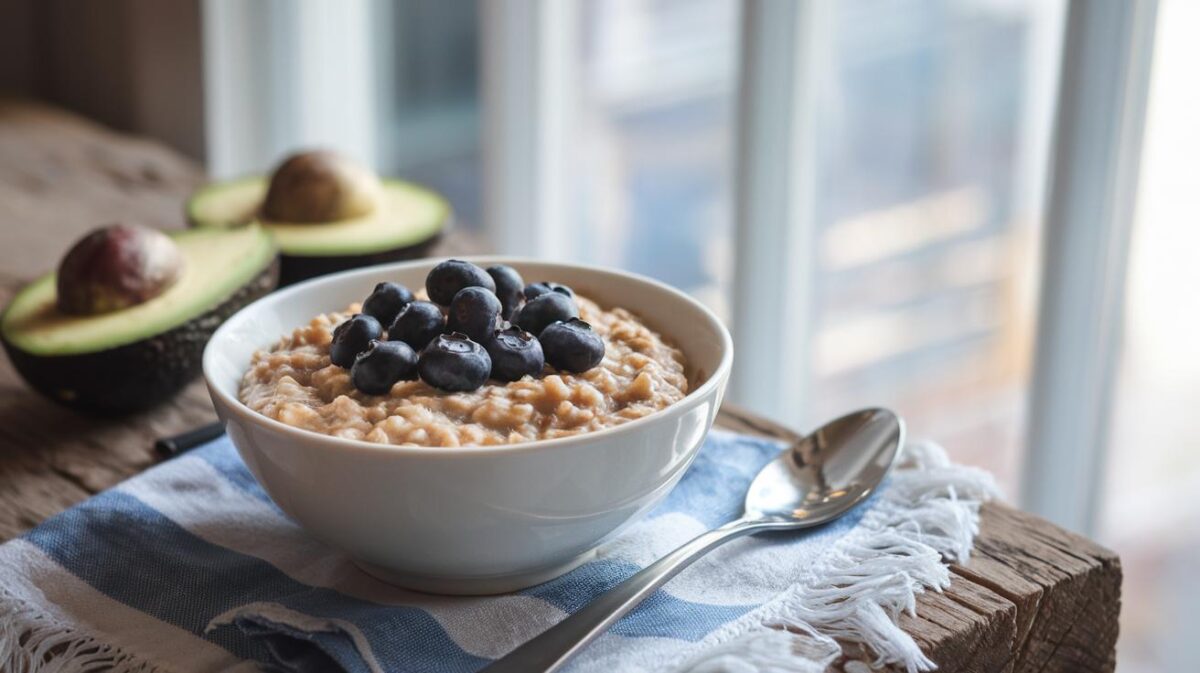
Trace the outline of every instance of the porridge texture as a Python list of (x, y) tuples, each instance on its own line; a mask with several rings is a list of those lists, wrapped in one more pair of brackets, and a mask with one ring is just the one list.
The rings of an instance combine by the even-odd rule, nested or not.
[(395, 445), (437, 446), (494, 445), (568, 436), (614, 426), (652, 413), (683, 399), (688, 389), (683, 354), (622, 308), (606, 310), (583, 296), (576, 297), (580, 315), (605, 342), (605, 355), (600, 365), (578, 375), (546, 367), (540, 379), (528, 376), (508, 384), (491, 380), (472, 392), (446, 392), (419, 380), (399, 380), (386, 395), (367, 395), (355, 389), (348, 370), (331, 364), (329, 350), (334, 327), (362, 307), (353, 303), (346, 312), (321, 315), (282, 338), (271, 350), (256, 352), (239, 390), (242, 401), (259, 413), (294, 426), (329, 435)]

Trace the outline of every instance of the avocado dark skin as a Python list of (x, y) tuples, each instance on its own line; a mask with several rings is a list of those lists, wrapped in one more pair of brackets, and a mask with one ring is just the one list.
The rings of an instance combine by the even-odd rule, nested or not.
[(283, 255), (279, 283), (281, 287), (328, 274), (362, 267), (391, 262), (418, 259), (429, 256), (432, 249), (442, 238), (440, 233), (417, 244), (369, 254), (337, 256), (305, 256)]
[(199, 374), (203, 349), (217, 327), (239, 309), (276, 288), (280, 263), (277, 256), (264, 270), (217, 306), (179, 326), (157, 335), (115, 348), (84, 354), (47, 357), (30, 354), (4, 341), (5, 350), (16, 369), (40, 393), (71, 408), (103, 415), (116, 415), (147, 409), (174, 395)]

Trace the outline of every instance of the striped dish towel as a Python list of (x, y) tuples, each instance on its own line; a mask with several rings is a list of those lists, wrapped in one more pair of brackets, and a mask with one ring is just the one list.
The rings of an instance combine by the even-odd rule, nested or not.
[[(654, 512), (602, 547), (596, 559), (557, 579), (515, 594), (489, 597), (439, 597), (390, 587), (361, 572), (346, 556), (310, 538), (268, 499), (225, 438), (153, 468), (52, 518), (25, 535), (0, 546), (0, 669), (6, 672), (96, 670), (131, 671), (474, 671), (503, 655), (685, 540), (736, 516), (750, 478), (782, 448), (772, 441), (713, 432), (682, 482)], [(721, 547), (667, 585), (571, 662), (570, 671), (820, 671), (841, 652), (834, 638), (863, 642), (884, 662), (919, 671), (933, 666), (895, 622), (899, 612), (914, 609), (916, 593), (950, 583), (946, 560), (965, 560), (977, 527), (979, 504), (995, 492), (987, 474), (949, 464), (942, 450), (924, 443), (906, 446), (901, 467), (871, 499), (840, 521), (804, 534), (750, 537)]]

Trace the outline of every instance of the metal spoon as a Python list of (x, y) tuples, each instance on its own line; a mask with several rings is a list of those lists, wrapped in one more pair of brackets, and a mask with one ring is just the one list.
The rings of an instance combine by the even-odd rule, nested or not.
[(803, 529), (826, 523), (840, 516), (867, 497), (890, 471), (904, 438), (904, 422), (892, 412), (884, 409), (866, 409), (838, 418), (799, 440), (760, 471), (748, 489), (742, 516), (687, 543), (653, 563), (564, 620), (482, 670), (486, 673), (525, 673), (554, 671), (684, 568), (714, 548), (730, 540), (752, 533)]

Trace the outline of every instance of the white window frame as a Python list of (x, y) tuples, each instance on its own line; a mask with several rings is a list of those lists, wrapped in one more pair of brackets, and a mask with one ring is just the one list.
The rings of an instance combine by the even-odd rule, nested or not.
[(735, 361), (730, 387), (730, 399), (798, 429), (818, 421), (810, 416), (808, 400), (811, 372), (813, 286), (817, 271), (815, 204), (815, 114), (822, 55), (828, 51), (822, 42), (826, 3), (783, 0), (750, 0), (743, 4), (734, 197), (735, 261), (733, 289)]
[(479, 0), (483, 123), (483, 225), (497, 253), (563, 260), (570, 254), (567, 232), (573, 224), (569, 207), (572, 190), (570, 164), (571, 131), (578, 74), (579, 5), (577, 0), (509, 0), (502, 2)]
[(304, 147), (333, 147), (370, 165), (375, 165), (375, 64), (371, 47), (374, 0), (255, 0), (204, 0), (202, 7), (207, 161), (210, 174), (219, 179), (267, 170), (286, 153)]
[(1158, 1), (1114, 2), (1071, 1), (1068, 8), (1044, 230), (1036, 354), (1032, 378), (1028, 433), (1022, 480), (1022, 506), (1083, 534), (1093, 532), (1097, 523), (1099, 494), (1103, 485), (1116, 365), (1119, 357), (1129, 243), (1136, 195)]

